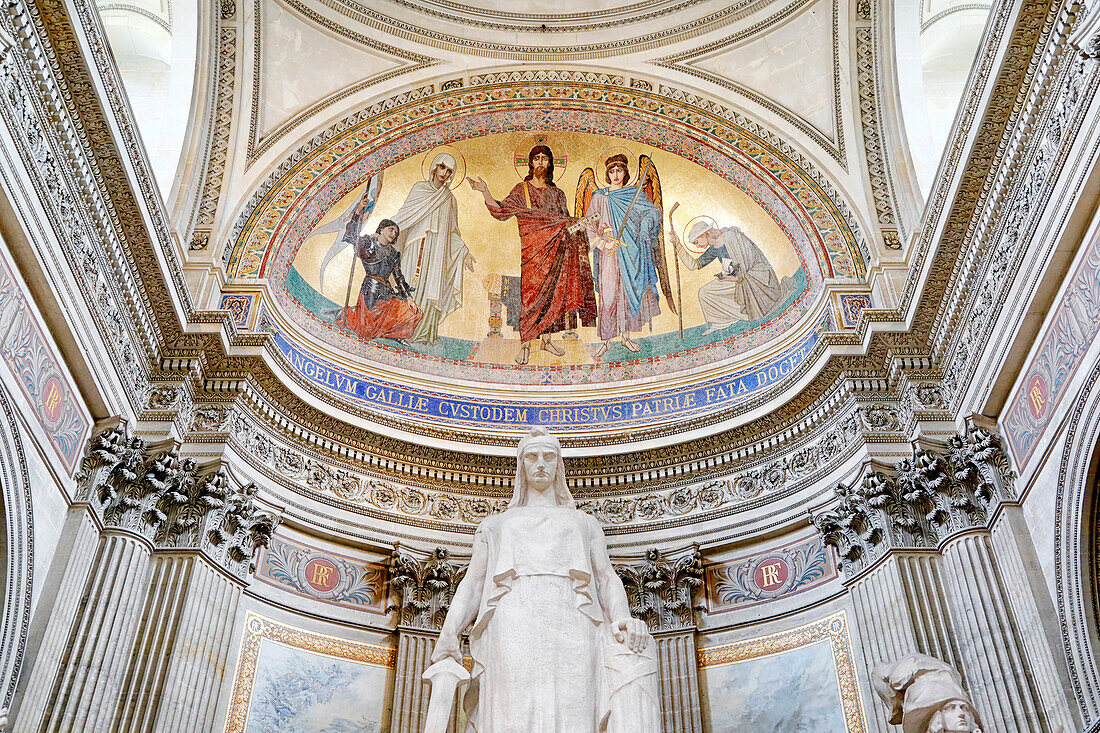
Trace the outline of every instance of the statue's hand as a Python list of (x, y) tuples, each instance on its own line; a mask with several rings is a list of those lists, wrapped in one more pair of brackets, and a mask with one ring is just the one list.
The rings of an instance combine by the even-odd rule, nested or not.
[(648, 641), (648, 627), (644, 621), (631, 617), (615, 622), (614, 638), (620, 643), (625, 643), (634, 653), (640, 653), (646, 648)]
[(458, 639), (449, 637), (440, 636), (434, 648), (431, 658), (431, 662), (434, 663), (448, 657), (454, 658), (460, 665), (462, 662), (462, 657)]

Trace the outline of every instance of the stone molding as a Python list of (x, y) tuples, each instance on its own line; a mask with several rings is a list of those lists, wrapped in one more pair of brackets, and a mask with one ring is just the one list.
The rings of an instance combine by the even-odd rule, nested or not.
[(644, 561), (634, 564), (617, 564), (613, 567), (625, 586), (632, 616), (647, 622), (651, 631), (666, 631), (696, 627), (696, 613), (706, 609), (699, 592), (703, 585), (703, 565), (698, 546), (694, 546), (688, 553), (670, 560), (666, 554), (657, 548), (647, 549)]
[(841, 569), (849, 582), (870, 568), (882, 556), (894, 549), (935, 549), (952, 536), (970, 529), (986, 528), (1001, 504), (1016, 500), (1016, 477), (1002, 448), (999, 436), (984, 428), (971, 424), (966, 433), (953, 436), (944, 444), (926, 447), (914, 443), (912, 456), (883, 471), (868, 465), (858, 483), (851, 486), (840, 484), (835, 489), (837, 504), (829, 511), (811, 515), (811, 520), (828, 545), (836, 550)]
[(256, 503), (257, 487), (253, 484), (233, 489), (222, 466), (202, 469), (194, 460), (180, 456), (178, 444), (161, 449), (127, 433), (126, 426), (116, 425), (103, 430), (91, 438), (80, 470), (77, 474), (77, 500), (89, 503), (105, 528), (125, 531), (142, 537), (156, 550), (198, 550), (238, 579), (246, 580), (255, 569), (254, 554), (267, 545), (279, 520), (276, 514), (260, 509)]

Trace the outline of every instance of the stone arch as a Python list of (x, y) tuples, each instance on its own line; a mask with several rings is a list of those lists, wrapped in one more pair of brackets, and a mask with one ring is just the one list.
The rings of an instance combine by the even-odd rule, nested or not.
[(24, 450), (14, 412), (6, 389), (0, 386), (0, 544), (4, 552), (4, 561), (0, 566), (3, 612), (0, 622), (0, 708), (7, 710), (11, 704), (24, 654), (30, 619), (33, 583), (33, 536), (32, 505), (29, 478)]
[(1074, 405), (1067, 433), (1058, 476), (1055, 522), (1055, 563), (1057, 603), (1063, 641), (1073, 689), (1086, 723), (1095, 723), (1100, 716), (1100, 570), (1096, 567), (1100, 553), (1100, 409), (1100, 389), (1097, 385), (1100, 369), (1098, 363), (1090, 374), (1084, 390)]

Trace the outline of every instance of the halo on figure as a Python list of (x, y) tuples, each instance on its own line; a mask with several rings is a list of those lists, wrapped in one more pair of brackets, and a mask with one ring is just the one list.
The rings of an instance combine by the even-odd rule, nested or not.
[(551, 143), (549, 133), (536, 133), (523, 139), (515, 150), (513, 164), (516, 171), (520, 178), (524, 179), (528, 175), (529, 165), (528, 155), (533, 148), (539, 145), (544, 145), (550, 148), (554, 155), (553, 161), (555, 178), (558, 178), (567, 167), (568, 157), (555, 148)]
[(690, 219), (683, 228), (683, 233), (682, 242), (686, 250), (692, 255), (697, 257), (705, 252), (706, 248), (698, 249), (689, 238), (689, 233), (697, 223), (705, 223), (709, 224), (708, 229), (721, 230), (717, 223), (712, 217), (705, 215), (700, 215)]
[[(464, 156), (456, 149), (452, 146), (448, 145), (444, 145), (436, 148), (426, 153), (422, 160), (421, 171), (423, 180), (430, 181), (432, 171), (430, 170), (432, 161), (439, 155), (445, 153), (450, 155), (455, 159), (456, 163), (455, 171), (452, 174), (451, 183), (447, 186), (452, 190), (457, 189), (459, 185), (464, 182), (466, 175), (466, 162)], [(461, 175), (459, 172), (459, 167), (461, 167)]]
[[(609, 158), (617, 154), (621, 154), (625, 156), (627, 160), (627, 169), (629, 173), (632, 162), (636, 163), (637, 155), (623, 146), (612, 146), (601, 151), (598, 156), (596, 165), (594, 166), (597, 178), (602, 183), (606, 183), (605, 177), (606, 173), (606, 163)], [(639, 171), (635, 171), (634, 173), (635, 177)]]

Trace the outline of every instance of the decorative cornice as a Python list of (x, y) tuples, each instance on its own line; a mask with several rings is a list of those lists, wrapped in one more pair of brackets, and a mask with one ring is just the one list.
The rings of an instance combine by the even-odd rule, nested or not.
[(1015, 475), (996, 435), (980, 427), (971, 426), (966, 434), (951, 437), (944, 446), (932, 451), (915, 445), (911, 457), (898, 462), (892, 470), (882, 471), (868, 467), (857, 486), (838, 485), (835, 490), (837, 504), (832, 510), (811, 516), (811, 520), (829, 546), (836, 549), (844, 575), (851, 580), (873, 565), (879, 557), (895, 549), (935, 549), (955, 534), (975, 528), (986, 528), (999, 505), (1016, 500)]

